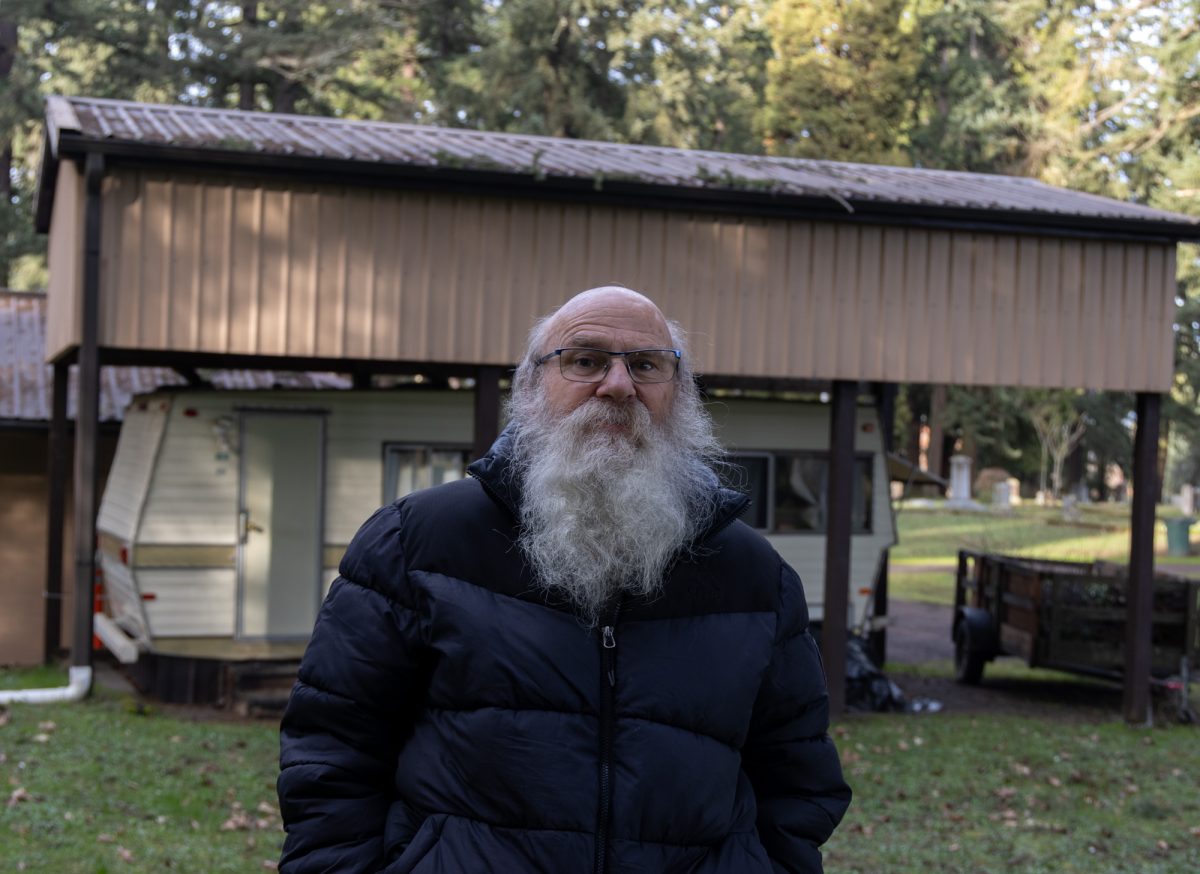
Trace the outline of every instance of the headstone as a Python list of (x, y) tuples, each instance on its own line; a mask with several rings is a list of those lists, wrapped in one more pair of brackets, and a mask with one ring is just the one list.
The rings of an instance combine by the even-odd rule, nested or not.
[(1082, 515), (1077, 497), (1073, 494), (1069, 494), (1063, 499), (1062, 506), (1062, 516), (1064, 521), (1071, 523), (1076, 523), (1082, 521)]
[(1020, 480), (1015, 477), (1010, 477), (1007, 482), (1009, 488), (1010, 502), (1010, 506), (1020, 506), (1022, 502), (1020, 495)]
[(1010, 485), (1008, 481), (996, 483), (993, 487), (992, 496), (992, 508), (994, 512), (1002, 514), (1008, 514), (1012, 512)]
[(1179, 507), (1183, 515), (1190, 517), (1195, 515), (1196, 509), (1196, 489), (1190, 484), (1185, 484), (1181, 486), (1179, 496)]
[(965, 455), (957, 454), (950, 458), (951, 471), (950, 492), (947, 508), (954, 509), (983, 510), (983, 506), (971, 498), (971, 458)]

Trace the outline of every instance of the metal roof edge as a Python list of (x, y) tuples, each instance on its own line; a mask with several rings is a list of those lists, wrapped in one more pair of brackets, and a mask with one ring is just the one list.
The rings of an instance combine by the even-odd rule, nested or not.
[(58, 156), (58, 140), (63, 132), (81, 133), (82, 128), (74, 107), (69, 98), (58, 95), (51, 95), (46, 97), (45, 103), (46, 107), (45, 115), (46, 132), (52, 155), (56, 160)]
[(60, 143), (64, 134), (81, 134), (82, 127), (70, 98), (58, 95), (48, 95), (45, 100), (45, 111), (41, 153), (39, 160), (37, 194), (35, 204), (35, 230), (40, 233), (48, 233), (52, 214), (57, 178), (57, 170), (60, 157)]
[(725, 187), (685, 187), (624, 179), (612, 181), (479, 170), (368, 162), (352, 159), (286, 155), (258, 152), (100, 140), (63, 130), (58, 148), (62, 157), (97, 152), (113, 159), (188, 167), (197, 171), (242, 170), (311, 182), (357, 182), (376, 187), (386, 180), (399, 187), (538, 199), (569, 199), (615, 206), (638, 206), (839, 222), (911, 226), (924, 228), (1146, 242), (1200, 242), (1200, 219), (1188, 220), (1094, 217), (966, 207), (848, 200), (824, 195), (790, 195), (766, 190)]

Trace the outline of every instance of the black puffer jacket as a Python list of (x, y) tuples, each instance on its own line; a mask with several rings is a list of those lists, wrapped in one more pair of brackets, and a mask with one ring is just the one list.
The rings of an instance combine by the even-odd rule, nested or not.
[(850, 803), (835, 748), (827, 736), (828, 710), (822, 667), (807, 625), (807, 611), (799, 579), (762, 538), (738, 520), (745, 498), (722, 491), (720, 512), (693, 559), (677, 562), (660, 597), (648, 602), (628, 598), (593, 630), (543, 599), (514, 543), (516, 497), (506, 473), (505, 436), (486, 458), (471, 466), (473, 478), (417, 493), (378, 511), (356, 535), (321, 612), (282, 724), (280, 801), (288, 832), (280, 871), (409, 874), (575, 874), (588, 871), (720, 874), (821, 871), (819, 850)]

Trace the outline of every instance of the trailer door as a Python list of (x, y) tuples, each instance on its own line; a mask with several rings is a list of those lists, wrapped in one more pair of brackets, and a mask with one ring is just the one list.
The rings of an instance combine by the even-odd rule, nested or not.
[(242, 412), (238, 530), (238, 588), (237, 637), (256, 639), (302, 639), (310, 636), (321, 596), (322, 494), (323, 470), (324, 416), (317, 413), (285, 411)]

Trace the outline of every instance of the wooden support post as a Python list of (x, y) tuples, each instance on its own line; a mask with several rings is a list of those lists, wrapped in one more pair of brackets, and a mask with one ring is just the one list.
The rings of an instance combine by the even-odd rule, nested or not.
[(95, 574), (100, 367), (98, 335), (99, 319), (100, 245), (101, 219), (101, 185), (104, 173), (103, 157), (96, 153), (88, 153), (85, 166), (86, 192), (81, 319), (81, 335), (78, 359), (78, 396), (75, 435), (74, 493), (75, 593), (72, 666), (92, 667), (93, 593)]
[(66, 486), (68, 465), (67, 400), (70, 361), (61, 358), (53, 365), (53, 385), (47, 468), (48, 489), (45, 596), (44, 661), (49, 664), (57, 657), (61, 644), (63, 577), (63, 554), (65, 527)]
[[(890, 555), (888, 549), (884, 549), (881, 555), (876, 577), (873, 601), (873, 616), (882, 618), (879, 628), (870, 633), (870, 654), (877, 664), (881, 666), (886, 662), (887, 640), (886, 618), (888, 614), (889, 588), (889, 569)], [(895, 452), (895, 406), (899, 386), (894, 383), (881, 383), (876, 385), (876, 397), (878, 406), (881, 444), (886, 455)], [(890, 477), (883, 487), (890, 490)], [(916, 465), (915, 457), (912, 464)]]
[(1157, 393), (1138, 392), (1136, 405), (1137, 423), (1134, 446), (1133, 471), (1134, 492), (1131, 515), (1131, 543), (1126, 612), (1126, 622), (1123, 701), (1123, 712), (1127, 722), (1136, 725), (1150, 725), (1152, 720), (1149, 691), (1154, 573), (1154, 536), (1157, 464), (1161, 395)]
[(948, 460), (944, 451), (945, 435), (942, 420), (947, 399), (947, 389), (945, 385), (934, 385), (931, 389), (929, 416), (930, 438), (927, 452), (928, 464), (928, 471), (936, 476), (949, 479)]
[(833, 382), (830, 418), (830, 449), (827, 494), (824, 612), (821, 637), (821, 650), (827, 678), (831, 715), (838, 716), (845, 710), (845, 694), (848, 600), (850, 566), (857, 383), (837, 379)]
[(481, 458), (488, 452), (499, 434), (501, 399), (499, 384), (502, 368), (491, 366), (482, 366), (477, 369), (475, 380), (474, 415), (474, 440), (473, 453), (475, 458)]

